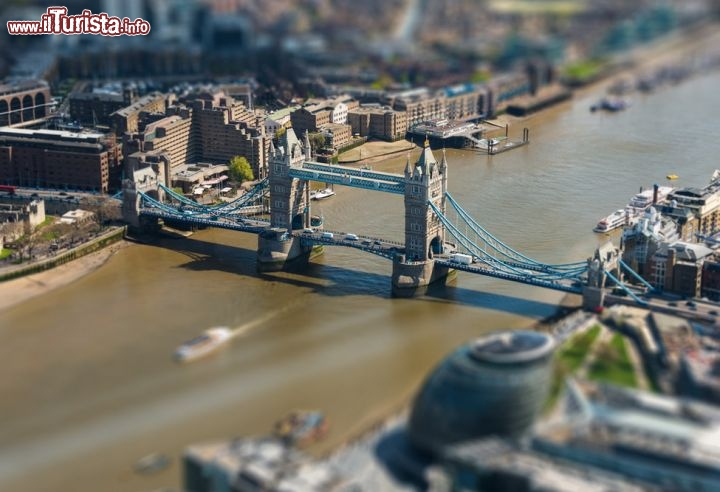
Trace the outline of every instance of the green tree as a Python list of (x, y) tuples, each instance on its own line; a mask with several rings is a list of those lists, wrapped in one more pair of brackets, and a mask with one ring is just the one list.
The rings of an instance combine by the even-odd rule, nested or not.
[(319, 133), (309, 133), (308, 137), (313, 151), (317, 152), (326, 145), (326, 139), (323, 134), (318, 132)]
[(250, 181), (254, 180), (254, 175), (251, 166), (245, 157), (239, 156), (234, 156), (229, 163), (229, 174), (232, 179), (241, 183), (245, 181)]

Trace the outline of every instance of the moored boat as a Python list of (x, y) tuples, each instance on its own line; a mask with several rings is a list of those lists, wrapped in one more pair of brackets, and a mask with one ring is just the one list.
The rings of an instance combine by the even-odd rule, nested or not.
[(620, 209), (608, 216), (600, 220), (592, 231), (602, 233), (607, 233), (624, 225), (631, 225), (637, 222), (639, 216), (629, 208), (624, 209)]
[(316, 200), (321, 200), (332, 196), (336, 194), (335, 193), (331, 188), (326, 188), (321, 190), (317, 190), (313, 195), (311, 192), (311, 199)]
[(274, 432), (276, 436), (288, 443), (300, 447), (308, 445), (324, 437), (328, 430), (328, 423), (322, 412), (315, 410), (297, 410), (291, 412), (280, 420), (276, 422)]
[(664, 186), (657, 186), (657, 196), (656, 198), (654, 188), (643, 190), (633, 196), (627, 206), (642, 212), (652, 205), (655, 199), (657, 199), (657, 203), (661, 203), (665, 202), (668, 196), (675, 188)]

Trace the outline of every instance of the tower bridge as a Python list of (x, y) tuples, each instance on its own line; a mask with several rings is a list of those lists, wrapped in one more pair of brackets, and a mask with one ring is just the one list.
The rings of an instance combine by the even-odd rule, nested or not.
[[(258, 234), (257, 264), (260, 271), (281, 270), (293, 263), (308, 261), (329, 246), (351, 247), (392, 260), (392, 293), (397, 296), (409, 296), (421, 293), (432, 283), (442, 281), (452, 272), (457, 270), (582, 295), (587, 308), (602, 305), (609, 289), (620, 289), (638, 304), (645, 304), (637, 289), (628, 287), (623, 281), (623, 271), (638, 276), (619, 259), (618, 250), (610, 243), (597, 249), (592, 257), (582, 261), (559, 264), (549, 264), (530, 258), (501, 241), (486, 230), (462, 208), (447, 190), (448, 166), (444, 152), (440, 161), (436, 159), (427, 141), (414, 165), (407, 160), (403, 175), (320, 163), (312, 160), (307, 133), (303, 143), (289, 128), (278, 147), (271, 146), (268, 178), (258, 183), (252, 191), (232, 202), (211, 206), (199, 204), (167, 188), (160, 170), (145, 168), (134, 171), (133, 178), (125, 181), (122, 192), (124, 217), (132, 226), (142, 227), (160, 219), (192, 226), (208, 226)], [(310, 181), (318, 181), (404, 196), (404, 243), (378, 238), (325, 230), (321, 222), (311, 216)], [(269, 211), (269, 219), (256, 216), (260, 210)]]

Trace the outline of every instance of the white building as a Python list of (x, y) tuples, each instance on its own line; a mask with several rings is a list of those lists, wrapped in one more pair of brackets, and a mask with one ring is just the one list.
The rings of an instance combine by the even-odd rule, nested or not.
[(334, 107), (331, 113), (331, 123), (338, 124), (347, 124), (348, 107), (347, 105), (339, 101)]

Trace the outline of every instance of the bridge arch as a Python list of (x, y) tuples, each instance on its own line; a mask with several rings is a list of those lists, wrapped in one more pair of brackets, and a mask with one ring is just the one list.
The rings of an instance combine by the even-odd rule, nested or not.
[(291, 225), (291, 229), (294, 230), (303, 229), (305, 226), (305, 214), (303, 213), (296, 213), (292, 218)]
[(10, 115), (9, 113), (10, 124), (15, 124), (21, 122), (21, 113), (20, 111), (22, 107), (20, 99), (17, 97), (12, 97), (10, 104)]
[(4, 126), (8, 125), (10, 120), (8, 112), (9, 110), (9, 106), (7, 100), (4, 99), (0, 99), (0, 126)]
[(436, 235), (430, 242), (429, 252), (429, 256), (431, 257), (436, 254), (439, 254), (443, 253), (443, 240), (440, 235)]
[(23, 96), (22, 105), (23, 108), (22, 113), (22, 118), (23, 122), (30, 121), (33, 119), (34, 109), (34, 103), (33, 98), (30, 94)]
[(45, 95), (39, 91), (35, 96), (35, 101), (34, 118), (37, 119), (44, 117), (47, 113), (47, 110), (45, 105), (46, 103)]

